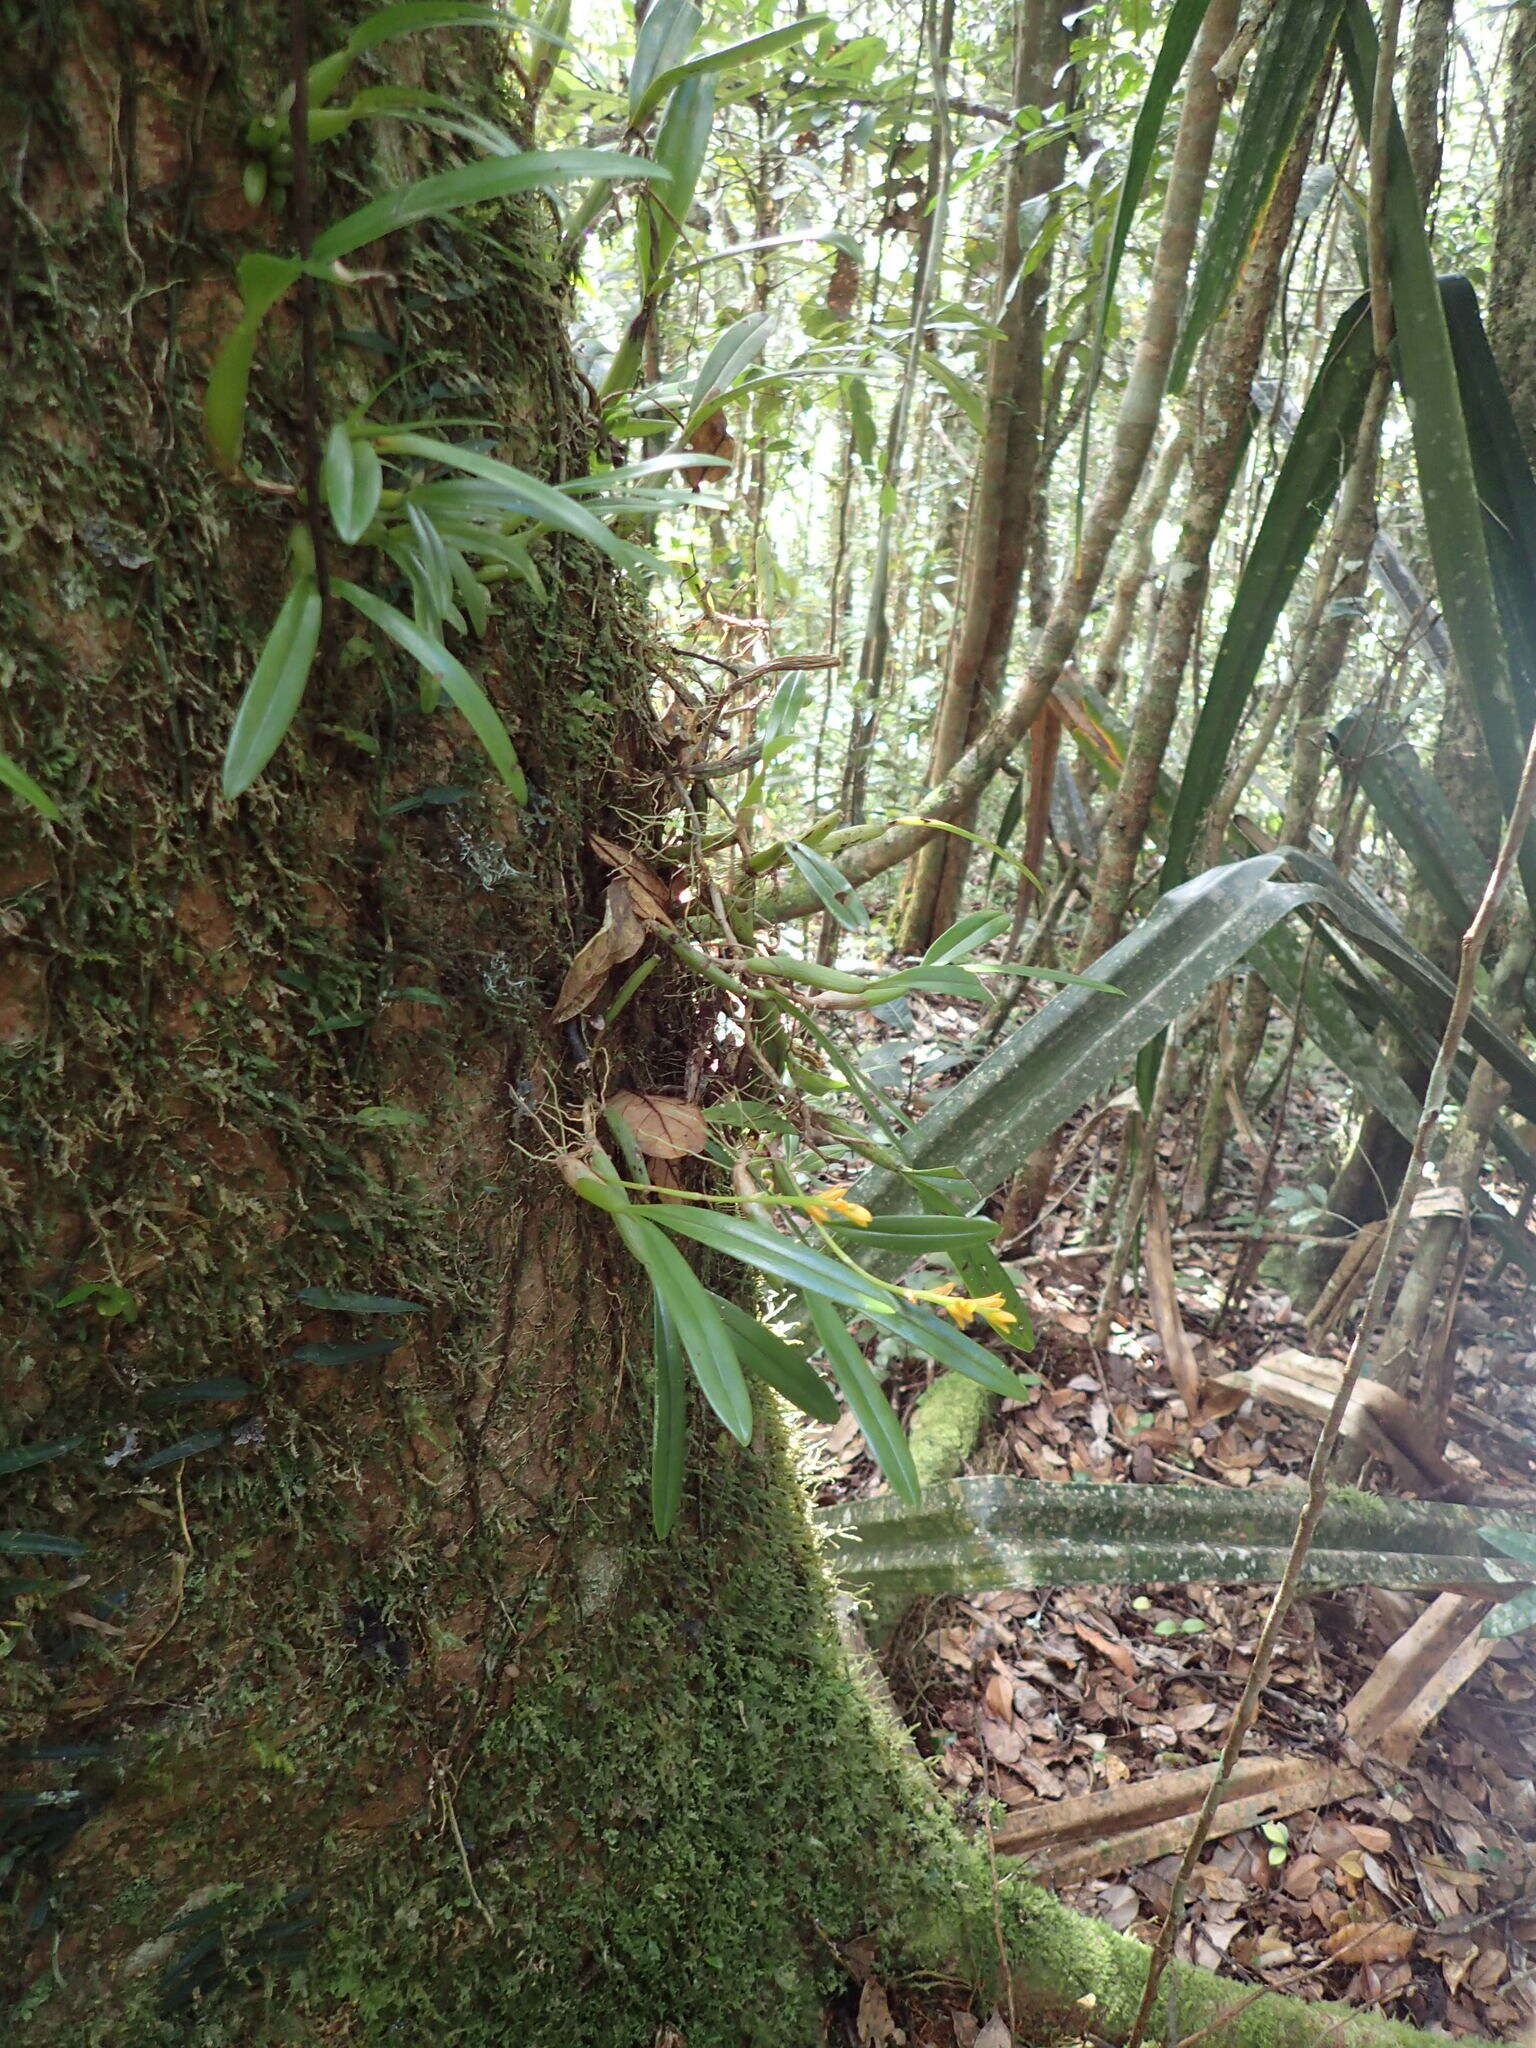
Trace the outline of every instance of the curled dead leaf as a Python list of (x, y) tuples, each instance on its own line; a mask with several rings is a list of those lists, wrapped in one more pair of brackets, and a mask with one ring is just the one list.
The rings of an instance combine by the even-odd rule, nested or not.
[(993, 1672), (989, 1678), (985, 1690), (985, 1698), (988, 1709), (998, 1719), (1006, 1723), (1012, 1719), (1014, 1710), (1014, 1689), (1012, 1680), (1000, 1672)]
[(673, 921), (668, 910), (669, 898), (666, 885), (637, 853), (593, 833), (589, 843), (603, 860), (617, 869), (630, 885), (634, 912), (645, 925), (673, 928)]
[[(733, 463), (736, 453), (736, 443), (731, 435), (723, 408), (713, 413), (697, 427), (685, 445), (699, 454), (720, 458), (728, 464)], [(709, 463), (687, 468), (681, 473), (689, 488), (696, 491), (706, 484), (716, 482), (725, 473)]]
[(634, 892), (628, 878), (620, 877), (607, 887), (604, 924), (577, 952), (564, 976), (551, 1021), (561, 1024), (583, 1014), (596, 1004), (614, 967), (632, 958), (644, 943), (645, 927), (635, 908)]
[(619, 1116), (632, 1133), (641, 1151), (652, 1160), (667, 1161), (703, 1153), (708, 1137), (708, 1127), (700, 1110), (680, 1099), (625, 1090), (610, 1096), (607, 1107)]
[(1107, 1658), (1118, 1672), (1128, 1680), (1136, 1677), (1136, 1665), (1134, 1655), (1129, 1645), (1122, 1641), (1114, 1641), (1080, 1621), (1074, 1621), (1073, 1628), (1079, 1638)]
[(862, 2048), (898, 2048), (906, 2039), (904, 2032), (895, 2024), (886, 1992), (872, 1975), (864, 1984), (860, 1998), (856, 2023), (857, 2038)]

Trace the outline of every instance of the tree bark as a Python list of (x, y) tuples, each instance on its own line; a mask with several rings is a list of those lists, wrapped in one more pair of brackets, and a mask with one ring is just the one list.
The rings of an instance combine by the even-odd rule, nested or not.
[(1308, 117), (1284, 167), (1244, 269), (1233, 304), (1207, 357), (1208, 369), (1194, 401), (1198, 425), (1192, 436), (1189, 489), (1178, 543), (1164, 576), (1165, 586), (1150, 663), (1135, 707), (1125, 761), (1103, 828), (1100, 854), (1078, 960), (1080, 970), (1110, 948), (1120, 935), (1179, 702), (1180, 689), (1205, 605), (1212, 550), (1248, 440), (1253, 381), (1259, 367), (1310, 144), (1314, 118)]
[[(1020, 275), (1032, 236), (1026, 208), (1060, 184), (1065, 156), (1065, 135), (1044, 148), (1030, 148), (1027, 136), (1014, 145), (1004, 183), (997, 267), (997, 337), (990, 346), (980, 464), (970, 499), (962, 559), (962, 589), (932, 733), (927, 785), (940, 783), (985, 723), (1006, 662), (1033, 538), (1039, 492), (1044, 401), (1044, 332), (1050, 273), (1049, 259)], [(910, 868), (899, 940), (899, 950), (921, 953), (958, 917), (969, 842), (943, 833), (921, 848)], [(1069, 37), (1057, 0), (1023, 0), (1016, 15), (1011, 103), (1048, 112), (1063, 98)], [(974, 823), (974, 802), (953, 821), (968, 827)]]
[[(210, 354), (237, 317), (233, 264), (249, 248), (292, 246), (290, 224), (242, 198), (243, 132), (287, 78), (287, 10), (232, 11), (172, 0), (137, 19), (48, 5), (14, 22), (1, 115), (8, 172), (0, 357), (6, 504), (20, 510), (5, 597), (4, 747), (60, 797), (57, 829), (3, 797), (7, 1442), (68, 1448), (7, 1480), (1, 1524), (87, 1544), (79, 1559), (6, 1557), (4, 1853), (15, 1889), (4, 1975), (13, 2025), (43, 2043), (550, 2041), (628, 2048), (673, 2025), (691, 2045), (815, 2040), (840, 1939), (948, 1904), (960, 1865), (846, 1676), (773, 1417), (743, 1452), (698, 1417), (682, 1524), (664, 1547), (648, 1535), (649, 1340), (645, 1294), (602, 1217), (566, 1194), (545, 1157), (598, 1079), (548, 1014), (567, 961), (600, 922), (607, 876), (589, 832), (658, 851), (667, 764), (653, 726), (642, 610), (582, 543), (541, 542), (550, 603), (506, 586), (473, 664), (514, 732), (532, 793), (511, 805), (453, 713), (420, 714), (414, 681), (334, 617), (294, 728), (252, 794), (231, 806), (216, 794), (230, 716), (279, 601), (291, 502), (216, 477), (198, 416)], [(318, 335), (327, 420), (403, 369), (380, 416), (492, 415), (499, 452), (546, 478), (584, 470), (597, 425), (566, 356), (546, 208), (531, 199), (393, 238)], [(715, 1028), (696, 986), (664, 966), (603, 1043), (606, 1078), (676, 1091)], [(295, 480), (302, 438), (298, 331), (286, 303), (262, 329), (247, 440), (271, 480)], [(317, 156), (318, 222), (427, 167), (394, 122), (364, 128)], [(388, 44), (367, 70), (464, 96), (497, 115), (492, 39), (461, 32)], [(318, 1287), (409, 1302), (410, 1314), (346, 1313), (301, 1298)], [(313, 8), (312, 54), (338, 47), (358, 10)], [(332, 573), (379, 579), (378, 556), (333, 549)]]

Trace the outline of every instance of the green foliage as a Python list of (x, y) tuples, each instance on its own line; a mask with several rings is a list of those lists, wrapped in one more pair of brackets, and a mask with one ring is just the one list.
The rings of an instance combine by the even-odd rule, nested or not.
[(1173, 887), (1187, 877), (1204, 815), (1218, 792), (1249, 697), (1279, 619), (1345, 471), (1375, 369), (1368, 302), (1362, 298), (1342, 313), (1268, 498), (1262, 522), (1247, 557), (1203, 696), (1169, 825), (1163, 887)]
[[(1313, 900), (1313, 888), (1276, 881), (1279, 857), (1262, 856), (1208, 872), (1162, 898), (1151, 915), (1095, 965), (1114, 988), (1086, 986), (1059, 994), (942, 1097), (911, 1133), (904, 1149), (912, 1166), (952, 1168), (983, 1196), (998, 1186), (1069, 1117), (1134, 1059), (1140, 1048), (1182, 1013), (1209, 985), (1225, 974), (1280, 920)], [(852, 1191), (866, 1205), (878, 1211), (890, 1201), (898, 1179), (889, 1168), (876, 1167)]]
[(62, 814), (54, 800), (22, 769), (6, 755), (0, 753), (0, 784), (6, 787), (50, 822), (59, 822)]
[[(1485, 1618), (1482, 1629), (1486, 1635), (1501, 1638), (1523, 1633), (1536, 1625), (1536, 1585), (1528, 1584), (1525, 1589), (1492, 1609)], [(1482, 1538), (1499, 1553), (1524, 1569), (1522, 1576), (1536, 1579), (1536, 1533), (1507, 1527), (1495, 1527), (1482, 1530)], [(1515, 1574), (1500, 1571), (1498, 1577), (1509, 1577)]]
[(264, 769), (296, 716), (317, 651), (323, 614), (322, 598), (312, 573), (300, 572), (280, 608), (236, 714), (225, 756), (221, 790), (228, 799), (243, 795)]
[(1201, 341), (1228, 303), (1248, 254), (1260, 230), (1280, 173), (1293, 147), (1304, 115), (1333, 56), (1342, 0), (1283, 0), (1271, 10), (1244, 94), (1241, 114), (1188, 293), (1186, 312), (1169, 373), (1170, 391), (1182, 390)]
[[(1273, 1584), (1282, 1576), (1304, 1497), (1300, 1487), (1275, 1487), (1258, 1495), (1189, 1486), (1131, 1487), (1083, 1482), (1065, 1486), (1007, 1476), (955, 1479), (910, 1502), (877, 1497), (821, 1511), (816, 1518), (841, 1569), (888, 1614), (914, 1597), (1072, 1585)], [(1481, 1529), (1476, 1512), (1339, 1490), (1330, 1498), (1305, 1565), (1307, 1584), (1318, 1588), (1362, 1583), (1407, 1589), (1493, 1588), (1512, 1574), (1487, 1554), (1490, 1547), (1529, 1566), (1536, 1561), (1536, 1535), (1519, 1520)], [(1166, 1634), (1189, 1626), (1171, 1620), (1157, 1631)]]

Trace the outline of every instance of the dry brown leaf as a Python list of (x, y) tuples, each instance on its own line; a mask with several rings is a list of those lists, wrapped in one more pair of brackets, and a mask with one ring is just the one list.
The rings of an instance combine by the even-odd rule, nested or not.
[(552, 1016), (553, 1023), (564, 1023), (582, 1014), (596, 1002), (617, 959), (610, 930), (605, 926), (582, 947), (573, 958), (563, 980)]
[(1214, 1718), (1218, 1710), (1216, 1702), (1206, 1701), (1191, 1703), (1173, 1710), (1168, 1717), (1171, 1725), (1177, 1733), (1190, 1733), (1207, 1726)]
[(670, 928), (674, 924), (668, 910), (669, 900), (666, 885), (637, 854), (593, 833), (589, 842), (602, 859), (619, 870), (632, 886), (634, 911), (644, 923)]
[(1281, 1882), (1284, 1890), (1291, 1896), (1302, 1902), (1310, 1900), (1318, 1891), (1322, 1882), (1322, 1859), (1315, 1854), (1304, 1852), (1292, 1860), (1286, 1867)]
[(904, 2032), (896, 2026), (885, 1991), (875, 1978), (871, 1977), (865, 1983), (861, 1993), (856, 2022), (858, 2040), (862, 2048), (899, 2048), (906, 2038)]
[(1011, 1720), (1014, 1712), (1014, 1689), (1012, 1681), (1001, 1672), (995, 1672), (989, 1677), (985, 1690), (986, 1704), (991, 1713), (1005, 1723)]
[[(722, 409), (715, 412), (698, 427), (685, 445), (699, 454), (721, 457), (727, 464), (733, 463), (736, 452), (736, 444), (729, 430), (725, 414)], [(685, 469), (682, 474), (690, 489), (697, 490), (704, 485), (717, 485), (726, 472), (712, 465), (699, 464)]]
[(1144, 1259), (1148, 1297), (1155, 1327), (1173, 1380), (1191, 1422), (1199, 1420), (1201, 1399), (1200, 1370), (1197, 1354), (1183, 1325), (1178, 1303), (1168, 1211), (1155, 1171), (1146, 1191)]
[(1075, 1621), (1073, 1627), (1078, 1637), (1105, 1656), (1126, 1679), (1134, 1679), (1136, 1675), (1136, 1666), (1133, 1652), (1126, 1643), (1114, 1641), (1096, 1631), (1081, 1621)]
[(1027, 1755), (1022, 1755), (1012, 1767), (1031, 1787), (1039, 1798), (1058, 1801), (1066, 1795), (1066, 1788), (1060, 1777)]
[(1389, 1851), (1392, 1845), (1392, 1835), (1390, 1829), (1352, 1820), (1349, 1824), (1357, 1845), (1364, 1851), (1375, 1854), (1383, 1854)]
[(826, 290), (824, 302), (829, 313), (839, 320), (846, 320), (852, 315), (858, 299), (861, 274), (860, 259), (848, 250), (838, 249)]
[(1007, 2025), (999, 2013), (994, 2011), (975, 2038), (974, 2048), (1013, 2048), (1013, 2037)]
[(1416, 1939), (1415, 1930), (1395, 1922), (1346, 1923), (1330, 1932), (1325, 1945), (1334, 1959), (1354, 1964), (1398, 1962), (1411, 1953)]
[(984, 1712), (980, 1717), (981, 1734), (987, 1750), (999, 1763), (1010, 1766), (1018, 1765), (1025, 1754), (1025, 1746), (1022, 1738), (1012, 1726)]
[(700, 1109), (677, 1098), (624, 1090), (609, 1097), (606, 1106), (621, 1117), (644, 1154), (653, 1160), (668, 1161), (696, 1155), (704, 1151), (709, 1129)]
[(627, 880), (620, 878), (608, 886), (604, 923), (597, 933), (577, 951), (564, 978), (551, 1021), (562, 1024), (584, 1013), (596, 1003), (613, 968), (633, 957), (644, 942), (645, 928), (635, 909), (635, 894)]

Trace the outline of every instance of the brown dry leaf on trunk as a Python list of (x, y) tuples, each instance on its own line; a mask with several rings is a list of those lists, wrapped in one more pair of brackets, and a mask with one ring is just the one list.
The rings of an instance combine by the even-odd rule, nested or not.
[(861, 274), (861, 268), (858, 259), (848, 251), (840, 249), (837, 253), (827, 288), (824, 302), (828, 311), (839, 319), (849, 319), (857, 303)]
[(633, 1134), (641, 1151), (652, 1160), (669, 1161), (703, 1153), (709, 1130), (700, 1110), (678, 1098), (620, 1090), (609, 1098), (607, 1106), (621, 1117)]
[(1200, 1411), (1200, 1370), (1197, 1355), (1183, 1325), (1178, 1305), (1168, 1212), (1155, 1170), (1147, 1188), (1145, 1203), (1145, 1264), (1149, 1304), (1159, 1339), (1175, 1385), (1191, 1422), (1198, 1420)]
[(636, 907), (636, 892), (627, 878), (621, 877), (608, 886), (604, 923), (597, 933), (577, 951), (564, 977), (551, 1020), (558, 1025), (576, 1017), (595, 1005), (613, 968), (635, 956), (644, 942), (645, 927)]
[(858, 2040), (862, 2048), (899, 2048), (906, 2038), (904, 2032), (896, 2026), (885, 1990), (872, 1976), (865, 1983), (861, 1993), (856, 2024)]
[(588, 841), (601, 859), (620, 871), (631, 885), (633, 911), (643, 924), (671, 929), (673, 922), (668, 910), (669, 898), (666, 885), (638, 854), (594, 833)]

